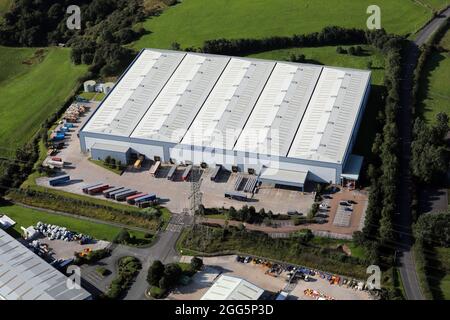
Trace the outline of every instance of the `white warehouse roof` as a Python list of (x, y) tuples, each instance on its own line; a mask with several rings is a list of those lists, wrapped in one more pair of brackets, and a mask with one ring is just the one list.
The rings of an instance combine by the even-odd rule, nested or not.
[(207, 292), (203, 296), (200, 300), (258, 300), (264, 292), (264, 290), (243, 279), (231, 276), (221, 275)]
[(109, 135), (235, 151), (336, 163), (343, 163), (370, 81), (370, 71), (254, 59), (152, 49), (144, 49), (140, 54), (85, 126), (82, 131)]
[(68, 278), (46, 262), (4, 231), (0, 229), (0, 300), (82, 300), (90, 298), (91, 295), (83, 289), (68, 289), (66, 282)]

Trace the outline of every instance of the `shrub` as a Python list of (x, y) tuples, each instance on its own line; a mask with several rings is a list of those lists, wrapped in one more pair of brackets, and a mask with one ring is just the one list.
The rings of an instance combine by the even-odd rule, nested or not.
[(203, 264), (203, 260), (197, 257), (193, 257), (191, 260), (190, 265), (193, 270), (200, 270), (202, 268)]

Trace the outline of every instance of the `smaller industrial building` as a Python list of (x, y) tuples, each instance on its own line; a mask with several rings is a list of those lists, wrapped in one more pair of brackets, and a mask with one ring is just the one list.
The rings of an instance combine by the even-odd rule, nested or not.
[(0, 228), (0, 300), (86, 300), (91, 299), (91, 294), (82, 288), (70, 288), (67, 284), (67, 277), (6, 232)]
[(257, 300), (261, 297), (264, 292), (264, 290), (249, 282), (243, 279), (236, 277), (224, 275), (221, 275), (215, 282), (212, 286), (203, 296), (200, 300)]

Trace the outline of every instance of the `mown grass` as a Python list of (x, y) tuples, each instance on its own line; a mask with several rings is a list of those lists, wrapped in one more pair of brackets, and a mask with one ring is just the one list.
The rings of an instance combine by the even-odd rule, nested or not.
[[(104, 224), (92, 222), (80, 219), (73, 218), (45, 212), (43, 211), (26, 208), (18, 205), (2, 205), (0, 208), (0, 214), (5, 214), (17, 222), (13, 229), (22, 234), (21, 226), (26, 227), (33, 225), (40, 221), (44, 223), (54, 224), (65, 227), (73, 231), (89, 235), (100, 240), (112, 241), (117, 234), (121, 231), (121, 228)], [(134, 235), (137, 239), (144, 239), (145, 232), (134, 231), (130, 231), (130, 234)]]
[[(205, 40), (221, 38), (260, 38), (272, 36), (288, 36), (294, 34), (301, 34), (319, 31), (326, 26), (333, 25), (348, 27), (366, 28), (366, 22), (369, 16), (366, 12), (369, 5), (374, 3), (369, 0), (330, 0), (326, 1), (306, 0), (225, 0), (185, 0), (180, 3), (166, 9), (159, 17), (152, 17), (141, 24), (149, 33), (133, 44), (135, 48), (139, 49), (147, 47), (168, 48), (174, 42), (180, 43), (182, 47), (201, 46)], [(411, 0), (381, 0), (376, 3), (382, 8), (382, 26), (389, 32), (400, 34), (408, 34), (417, 31), (432, 15), (431, 10)]]
[(122, 174), (124, 170), (123, 169), (113, 168), (107, 165), (102, 161), (101, 160), (97, 160), (89, 159), (89, 161), (95, 164), (104, 169), (114, 173), (118, 175), (120, 175)]
[(436, 116), (439, 112), (445, 112), (450, 115), (450, 30), (448, 30), (439, 45), (445, 50), (439, 51), (434, 49), (425, 64), (423, 76), (420, 83), (418, 112), (427, 122), (431, 124), (435, 122)]
[[(44, 49), (44, 57), (34, 57), (38, 49), (10, 48), (0, 47), (0, 64), (2, 68), (0, 82), (0, 155), (9, 156), (13, 155), (17, 147), (21, 146), (34, 135), (48, 116), (59, 108), (71, 96), (75, 93), (78, 80), (87, 70), (87, 66), (82, 65), (76, 66), (71, 63), (70, 50), (65, 48), (52, 48)], [(26, 59), (30, 65), (22, 64)]]
[(450, 1), (448, 0), (420, 0), (420, 2), (424, 4), (427, 7), (434, 11), (439, 11), (444, 8), (450, 5)]
[(152, 231), (156, 231), (160, 226), (160, 221), (157, 219), (149, 219), (138, 214), (140, 210), (136, 207), (123, 205), (108, 201), (93, 198), (45, 188), (41, 187), (34, 187), (33, 189), (42, 193), (31, 196), (24, 193), (13, 190), (8, 192), (7, 197), (17, 203), (21, 203), (29, 206), (64, 212), (96, 219), (118, 223), (135, 227), (145, 228)]
[[(319, 64), (330, 66), (342, 67), (358, 69), (368, 69), (368, 64), (372, 62), (372, 84), (377, 85), (382, 85), (384, 78), (384, 59), (382, 54), (370, 46), (365, 45), (361, 47), (364, 49), (364, 54), (360, 56), (354, 56), (347, 54), (337, 54), (335, 46), (329, 46), (314, 48), (293, 48), (269, 51), (251, 55), (251, 57), (256, 58), (276, 60), (289, 60), (292, 54), (298, 55), (303, 54), (305, 57), (308, 63)], [(341, 46), (345, 49), (349, 46)]]
[(102, 101), (105, 97), (106, 96), (104, 93), (100, 92), (83, 92), (78, 95), (81, 97), (89, 100), (96, 101)]

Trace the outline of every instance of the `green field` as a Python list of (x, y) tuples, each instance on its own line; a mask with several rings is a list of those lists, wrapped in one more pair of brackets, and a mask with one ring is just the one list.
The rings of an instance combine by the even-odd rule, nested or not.
[(434, 11), (438, 11), (450, 5), (450, 1), (448, 0), (420, 0), (421, 4), (422, 3)]
[(2, 14), (5, 13), (9, 8), (12, 2), (12, 0), (0, 0), (0, 15), (4, 15)]
[(0, 74), (0, 146), (1, 144), (0, 155), (10, 155), (14, 153), (16, 148), (28, 141), (37, 131), (46, 118), (60, 107), (73, 94), (77, 84), (77, 79), (87, 71), (87, 66), (75, 66), (70, 62), (70, 49), (54, 48), (43, 49), (27, 48), (12, 48), (0, 47), (0, 63), (2, 70)]
[[(97, 239), (112, 241), (115, 236), (120, 232), (121, 228), (104, 224), (95, 223), (84, 220), (63, 216), (26, 208), (16, 205), (10, 205), (8, 206), (0, 206), (0, 213), (5, 214), (17, 222), (16, 226), (14, 228), (18, 233), (22, 233), (20, 226), (27, 227), (33, 225), (40, 221), (46, 223), (54, 224), (66, 227), (70, 230), (89, 235)], [(139, 239), (144, 239), (144, 232), (130, 231), (131, 234), (135, 235)]]
[(440, 273), (438, 276), (440, 277), (439, 288), (442, 294), (442, 298), (446, 300), (450, 300), (450, 248), (446, 248), (440, 247), (442, 248), (436, 248), (436, 253), (437, 259), (440, 263), (440, 265), (443, 269), (444, 273)]
[[(288, 60), (292, 53), (296, 55), (304, 54), (308, 63), (321, 64), (331, 66), (343, 67), (359, 69), (368, 69), (368, 62), (371, 61), (373, 69), (372, 72), (372, 84), (379, 85), (383, 85), (384, 75), (384, 59), (382, 55), (371, 47), (369, 46), (362, 46), (365, 52), (363, 56), (354, 56), (347, 54), (337, 54), (335, 46), (325, 46), (327, 47), (311, 48), (294, 48), (269, 51), (251, 55), (251, 57), (256, 58), (278, 60)], [(343, 48), (347, 48), (345, 45)]]
[(420, 85), (420, 96), (419, 113), (430, 123), (434, 122), (436, 114), (440, 112), (446, 112), (450, 115), (450, 31), (449, 29), (440, 44), (446, 51), (438, 52), (437, 50), (433, 50), (425, 65), (422, 81)]
[[(135, 43), (134, 47), (138, 49), (147, 47), (168, 48), (174, 42), (180, 43), (182, 47), (201, 46), (205, 40), (221, 38), (260, 38), (272, 36), (289, 36), (295, 34), (301, 34), (319, 31), (326, 26), (333, 25), (348, 27), (366, 28), (367, 8), (374, 1), (366, 0), (330, 0), (326, 1), (308, 0), (207, 0), (185, 0), (180, 3), (167, 9), (158, 17), (151, 17), (141, 25), (150, 32)], [(376, 3), (381, 7), (382, 26), (389, 32), (400, 34), (407, 34), (415, 32), (431, 17), (432, 13), (430, 9), (411, 0), (381, 0)]]

